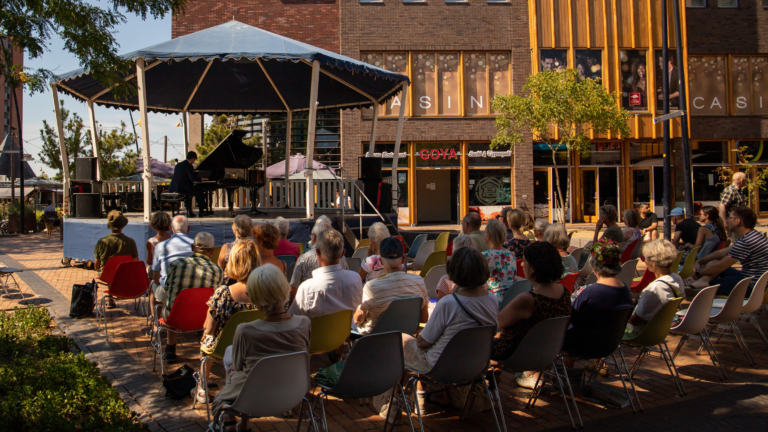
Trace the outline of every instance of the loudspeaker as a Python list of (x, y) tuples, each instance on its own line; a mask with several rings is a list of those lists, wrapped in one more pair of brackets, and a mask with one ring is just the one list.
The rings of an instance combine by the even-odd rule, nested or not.
[[(391, 185), (380, 181), (360, 181), (359, 184), (362, 183), (361, 189), (365, 195), (374, 205), (380, 213), (387, 213), (391, 212), (392, 206), (392, 200)], [(363, 201), (363, 213), (375, 213), (374, 209), (371, 206), (364, 198)]]
[(360, 157), (359, 160), (358, 173), (359, 171), (359, 179), (365, 181), (374, 180), (381, 181), (382, 177), (381, 171), (382, 169), (382, 158), (366, 157)]
[(86, 181), (96, 180), (97, 164), (97, 158), (93, 157), (81, 157), (76, 159), (76, 173), (75, 180)]
[(102, 218), (101, 205), (101, 196), (97, 193), (80, 193), (78, 194), (74, 194), (74, 201), (76, 208), (76, 218)]
[(124, 199), (120, 200), (125, 203), (125, 212), (143, 212), (144, 200), (143, 196), (143, 192), (127, 192)]
[(378, 194), (376, 203), (379, 213), (390, 213), (392, 210), (392, 185), (388, 183), (380, 182), (378, 189)]

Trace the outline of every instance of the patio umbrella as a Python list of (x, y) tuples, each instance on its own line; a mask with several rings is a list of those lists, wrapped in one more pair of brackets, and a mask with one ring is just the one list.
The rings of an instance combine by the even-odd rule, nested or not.
[[(294, 174), (305, 170), (306, 162), (306, 157), (301, 154), (296, 155), (291, 155), (288, 167), (289, 179), (291, 174)], [(286, 161), (282, 161), (270, 166), (266, 170), (266, 174), (267, 178), (284, 178), (286, 171)], [(318, 170), (326, 170), (327, 166), (317, 161), (313, 161), (313, 169)]]
[[(174, 170), (174, 166), (170, 164), (162, 162), (154, 158), (150, 158), (150, 168), (153, 176), (157, 177), (168, 178), (172, 178)], [(142, 173), (144, 169), (143, 162), (144, 157), (138, 157), (136, 164), (136, 173)]]

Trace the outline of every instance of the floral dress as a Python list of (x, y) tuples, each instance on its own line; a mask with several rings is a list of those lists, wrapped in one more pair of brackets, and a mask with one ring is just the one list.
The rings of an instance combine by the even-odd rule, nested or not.
[(533, 242), (529, 240), (524, 240), (513, 238), (503, 245), (503, 247), (513, 253), (517, 257), (522, 258), (524, 249)]
[(216, 332), (212, 335), (204, 334), (201, 343), (201, 351), (205, 354), (211, 354), (214, 350), (221, 332), (229, 319), (232, 315), (239, 311), (256, 309), (253, 304), (237, 302), (233, 299), (230, 291), (229, 286), (223, 285), (216, 290), (214, 294), (207, 303), (210, 309), (209, 312), (217, 324)]
[(496, 295), (500, 304), (505, 294), (509, 285), (515, 281), (516, 267), (516, 263), (515, 254), (505, 249), (490, 249), (482, 253), (487, 261), (490, 272), (490, 276), (487, 283), (488, 290)]

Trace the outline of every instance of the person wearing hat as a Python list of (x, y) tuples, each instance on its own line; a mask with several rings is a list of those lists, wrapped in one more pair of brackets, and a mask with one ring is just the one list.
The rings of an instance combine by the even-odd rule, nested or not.
[(701, 225), (693, 219), (686, 219), (684, 211), (681, 207), (676, 207), (669, 213), (675, 226), (672, 242), (675, 247), (678, 248), (686, 244), (686, 243), (695, 244), (697, 239), (698, 233)]
[[(131, 256), (134, 260), (138, 260), (138, 250), (134, 240), (122, 233), (123, 229), (128, 223), (127, 219), (119, 210), (113, 210), (108, 214), (107, 221), (107, 226), (112, 232), (106, 236), (98, 240), (94, 249), (95, 267), (100, 274), (109, 259), (115, 256)], [(108, 304), (108, 308), (115, 308), (115, 302), (110, 296)]]

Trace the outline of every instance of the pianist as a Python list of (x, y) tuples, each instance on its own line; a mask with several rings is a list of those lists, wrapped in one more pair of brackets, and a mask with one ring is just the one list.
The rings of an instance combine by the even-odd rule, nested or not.
[(195, 172), (194, 164), (197, 159), (197, 155), (193, 150), (187, 153), (187, 159), (176, 164), (170, 186), (168, 192), (185, 194), (185, 205), (190, 211), (191, 216), (196, 216), (191, 210), (192, 203), (190, 202), (193, 196), (196, 200), (199, 208), (200, 216), (204, 216), (204, 195), (202, 191), (195, 187), (194, 182), (199, 182), (200, 180)]

